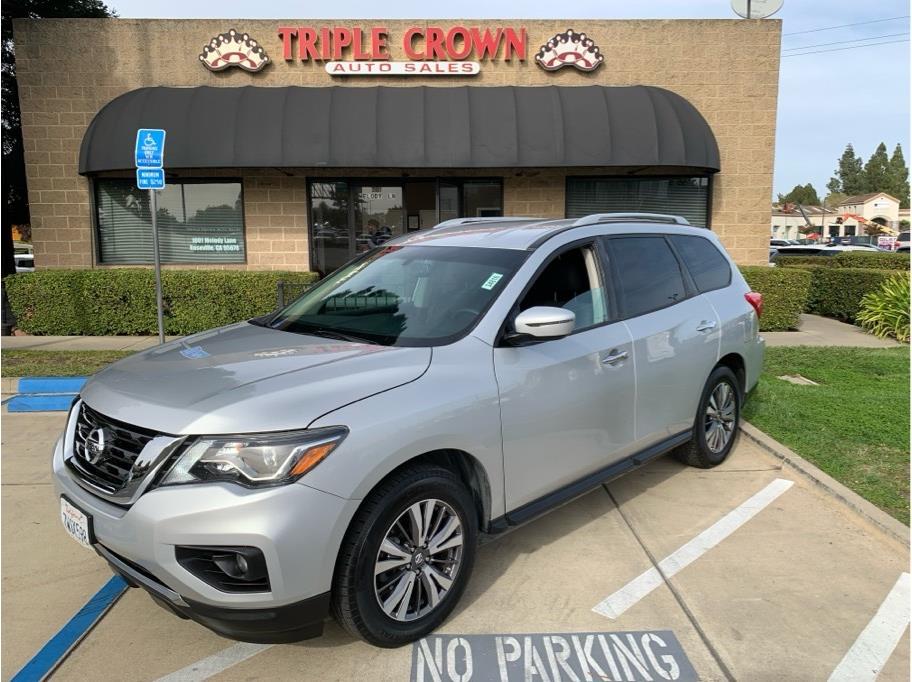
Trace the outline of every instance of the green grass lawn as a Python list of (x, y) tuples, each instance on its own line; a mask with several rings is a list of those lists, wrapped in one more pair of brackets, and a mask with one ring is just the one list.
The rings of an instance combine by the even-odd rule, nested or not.
[[(909, 419), (910, 352), (908, 348), (877, 349), (832, 347), (768, 347), (763, 374), (759, 384), (746, 403), (744, 413), (746, 419), (897, 519), (909, 524), (909, 478), (910, 474)], [(820, 384), (816, 386), (793, 385), (776, 377), (787, 374), (799, 374)]]
[(129, 351), (55, 351), (33, 350), (1, 350), (0, 355), (0, 373), (4, 377), (43, 376), (83, 376), (93, 374), (109, 364), (131, 354)]

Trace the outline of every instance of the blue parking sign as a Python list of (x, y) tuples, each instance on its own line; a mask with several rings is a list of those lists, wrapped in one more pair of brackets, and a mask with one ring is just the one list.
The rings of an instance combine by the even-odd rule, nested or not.
[(137, 132), (135, 152), (135, 164), (137, 168), (161, 168), (163, 165), (163, 156), (165, 141), (166, 131), (159, 129), (139, 129)]
[(140, 168), (136, 169), (137, 188), (143, 190), (157, 190), (164, 189), (165, 185), (165, 175), (162, 168)]

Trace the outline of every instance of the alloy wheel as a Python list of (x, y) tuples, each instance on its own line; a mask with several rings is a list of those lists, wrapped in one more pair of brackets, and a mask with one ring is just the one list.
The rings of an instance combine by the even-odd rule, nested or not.
[(716, 454), (723, 451), (731, 439), (736, 425), (736, 396), (732, 386), (727, 381), (721, 381), (714, 388), (709, 397), (707, 404), (705, 416), (705, 439), (707, 445), (712, 452)]
[(380, 546), (374, 566), (374, 590), (377, 601), (384, 613), (395, 620), (405, 622), (421, 618), (436, 608), (449, 591), (459, 570), (463, 552), (463, 530), (461, 521), (452, 507), (437, 498), (416, 502), (403, 511), (386, 532)]

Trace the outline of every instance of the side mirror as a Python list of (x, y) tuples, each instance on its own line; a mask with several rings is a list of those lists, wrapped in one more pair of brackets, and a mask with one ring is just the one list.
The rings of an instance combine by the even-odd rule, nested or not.
[(528, 309), (517, 315), (513, 323), (515, 337), (530, 337), (543, 340), (561, 338), (571, 334), (575, 326), (575, 313), (564, 308), (543, 306), (537, 306)]

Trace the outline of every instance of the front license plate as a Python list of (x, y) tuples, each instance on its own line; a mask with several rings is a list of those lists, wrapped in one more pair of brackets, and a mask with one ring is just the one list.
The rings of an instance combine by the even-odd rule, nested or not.
[(79, 543), (88, 548), (92, 548), (93, 538), (91, 517), (76, 507), (65, 498), (61, 496), (60, 501), (60, 512), (63, 525), (68, 534)]

